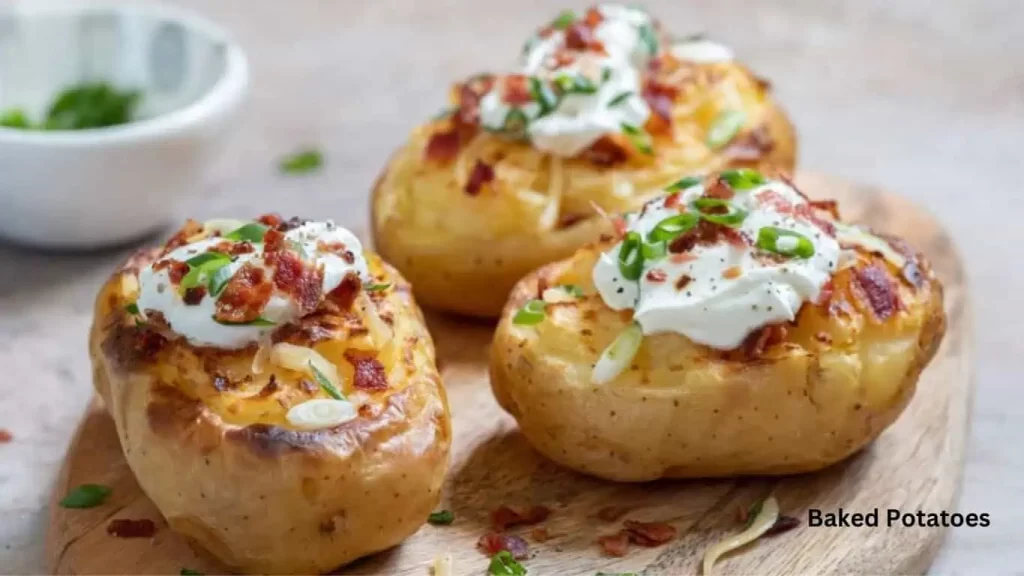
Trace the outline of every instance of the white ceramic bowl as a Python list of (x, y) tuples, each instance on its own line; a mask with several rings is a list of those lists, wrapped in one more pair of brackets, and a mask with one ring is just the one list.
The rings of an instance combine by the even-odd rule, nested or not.
[(64, 88), (86, 81), (106, 81), (117, 87), (138, 89), (143, 93), (136, 120), (126, 125), (75, 131), (25, 131), (0, 127), (0, 234), (16, 241), (51, 248), (92, 248), (136, 239), (175, 219), (200, 190), (248, 87), (248, 65), (243, 52), (220, 28), (192, 14), (164, 5), (80, 2), (55, 3), (26, 0), (0, 12), (0, 112), (13, 107), (24, 108), (32, 120), (40, 120), (52, 99)]

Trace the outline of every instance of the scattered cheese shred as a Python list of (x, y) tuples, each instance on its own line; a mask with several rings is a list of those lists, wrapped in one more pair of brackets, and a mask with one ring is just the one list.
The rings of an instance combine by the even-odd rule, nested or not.
[(774, 497), (768, 497), (763, 503), (757, 515), (745, 530), (718, 542), (709, 548), (706, 552), (703, 559), (703, 576), (709, 576), (716, 561), (725, 554), (753, 542), (774, 526), (779, 517), (779, 506)]

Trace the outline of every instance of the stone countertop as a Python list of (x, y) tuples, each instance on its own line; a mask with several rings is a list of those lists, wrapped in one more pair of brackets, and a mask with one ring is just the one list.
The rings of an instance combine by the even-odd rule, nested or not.
[[(1014, 217), (1024, 210), (1020, 179), (1024, 116), (1024, 4), (1014, 0), (869, 2), (805, 0), (650, 1), (645, 4), (675, 32), (706, 31), (731, 45), (752, 68), (770, 79), (801, 133), (801, 166), (883, 186), (928, 205), (960, 241), (959, 252), (966, 257), (976, 313), (977, 391), (960, 511), (990, 512), (992, 527), (954, 529), (932, 571), (938, 574), (1003, 572), (1024, 562), (1024, 453), (1017, 444), (1024, 433), (1024, 389), (1015, 360), (1024, 356), (1024, 340), (1015, 334), (1024, 321), (1024, 275), (1016, 254), (1024, 233)], [(182, 0), (230, 29), (247, 50), (252, 68), (252, 94), (237, 131), (199, 203), (181, 208), (198, 217), (279, 211), (335, 220), (358, 229), (366, 225), (367, 191), (388, 155), (416, 122), (442, 108), (449, 80), (509, 64), (532, 29), (558, 12), (562, 3), (527, 0), (512, 3), (459, 0), (314, 1)], [(41, 573), (49, 494), (70, 437), (91, 394), (86, 339), (95, 289), (130, 248), (84, 254), (41, 253), (0, 243), (0, 427), (12, 431), (15, 440), (0, 447), (0, 572)], [(278, 158), (305, 145), (321, 148), (328, 162), (323, 173), (286, 179), (275, 170)]]

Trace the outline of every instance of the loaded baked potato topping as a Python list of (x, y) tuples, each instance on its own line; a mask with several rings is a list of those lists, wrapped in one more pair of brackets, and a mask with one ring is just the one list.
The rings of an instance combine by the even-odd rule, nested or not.
[[(305, 429), (333, 426), (357, 418), (359, 407), (374, 394), (386, 394), (415, 366), (402, 366), (392, 341), (396, 332), (394, 288), (380, 263), (365, 255), (356, 236), (331, 222), (313, 222), (265, 216), (254, 222), (216, 220), (201, 224), (191, 221), (153, 256), (142, 256), (122, 272), (124, 311), (117, 320), (120, 336), (111, 342), (132, 347), (137, 339), (161, 342), (151, 369), (166, 372), (160, 379), (174, 384), (189, 396), (198, 397), (230, 424), (243, 425), (258, 423)], [(193, 367), (207, 376), (200, 379), (182, 379), (174, 376)]]
[(543, 454), (575, 469), (607, 478), (624, 480), (745, 474), (783, 474), (818, 469), (853, 453), (888, 427), (911, 398), (920, 372), (934, 355), (945, 329), (942, 289), (926, 260), (901, 241), (840, 221), (835, 202), (809, 200), (790, 181), (747, 169), (732, 169), (697, 178), (683, 178), (635, 213), (611, 220), (612, 232), (568, 258), (541, 268), (517, 283), (507, 304), (491, 350), (491, 383), (500, 404), (516, 418), (526, 437)]

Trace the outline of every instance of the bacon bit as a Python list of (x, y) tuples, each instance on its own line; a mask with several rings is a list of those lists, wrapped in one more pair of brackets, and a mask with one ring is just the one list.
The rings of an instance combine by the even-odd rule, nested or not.
[(354, 387), (361, 390), (385, 390), (388, 386), (387, 376), (383, 364), (376, 358), (376, 354), (349, 348), (344, 353), (344, 357), (354, 368)]
[(676, 280), (675, 285), (676, 289), (680, 291), (684, 289), (692, 280), (691, 276), (683, 274)]
[(545, 520), (550, 516), (551, 510), (544, 506), (538, 506), (534, 505), (524, 509), (516, 509), (506, 506), (501, 506), (491, 512), (491, 523), (495, 530), (499, 531), (503, 531), (510, 527), (522, 525), (529, 525), (536, 524)]
[(819, 296), (817, 304), (822, 305), (828, 303), (831, 299), (833, 294), (834, 288), (834, 284), (832, 279), (830, 278), (823, 286), (819, 292)]
[(289, 251), (282, 251), (267, 254), (266, 262), (275, 266), (273, 281), (277, 289), (289, 295), (295, 302), (302, 316), (308, 314), (317, 308), (321, 300), (323, 279), (323, 269), (319, 267), (306, 266), (297, 254)]
[(538, 527), (532, 529), (529, 534), (532, 540), (539, 543), (543, 543), (549, 540), (551, 537), (547, 529), (543, 527)]
[(625, 236), (628, 230), (628, 227), (625, 221), (622, 217), (617, 216), (612, 218), (611, 223), (616, 235), (620, 238)]
[(830, 236), (834, 237), (836, 233), (835, 227), (833, 223), (820, 217), (809, 204), (803, 204), (795, 207), (793, 211), (795, 216), (801, 217), (814, 224), (824, 232)]
[(564, 50), (558, 50), (553, 56), (553, 67), (555, 69), (569, 66), (576, 60), (576, 56), (571, 52)]
[(5, 444), (11, 442), (13, 439), (13, 435), (10, 431), (5, 428), (0, 428), (0, 444)]
[(778, 191), (771, 189), (767, 189), (760, 192), (756, 195), (757, 200), (763, 204), (769, 205), (775, 210), (783, 214), (791, 214), (793, 211), (793, 205), (781, 195)]
[(880, 320), (884, 320), (892, 316), (900, 306), (898, 295), (889, 275), (881, 268), (876, 265), (873, 265), (857, 269), (855, 273), (856, 280), (865, 295), (876, 318)]
[(478, 159), (465, 185), (465, 192), (471, 196), (477, 196), (480, 192), (483, 185), (494, 180), (495, 177), (494, 168)]
[(739, 134), (732, 139), (723, 151), (725, 157), (737, 162), (753, 162), (762, 158), (774, 149), (775, 143), (767, 127), (762, 125), (753, 130)]
[(625, 161), (628, 157), (628, 152), (615, 140), (608, 135), (604, 135), (592, 144), (589, 148), (582, 152), (582, 157), (599, 166), (611, 166)]
[(452, 129), (448, 131), (435, 133), (429, 138), (425, 151), (425, 155), (426, 159), (443, 163), (449, 162), (455, 159), (460, 148), (460, 136), (457, 130)]
[(617, 520), (630, 511), (630, 508), (625, 506), (608, 506), (600, 509), (597, 513), (597, 518), (606, 522), (612, 522)]
[(255, 247), (250, 241), (245, 241), (241, 242), (225, 242), (218, 244), (217, 251), (219, 251), (234, 256), (252, 253), (255, 253)]
[(269, 254), (283, 250), (284, 246), (285, 235), (276, 229), (269, 229), (264, 236), (264, 251)]
[(733, 279), (737, 278), (742, 275), (742, 268), (738, 266), (732, 266), (723, 271), (722, 277), (728, 279)]
[(175, 285), (179, 284), (184, 277), (189, 271), (189, 266), (184, 262), (172, 259), (166, 259), (156, 262), (153, 267), (153, 271), (158, 271), (167, 269), (170, 282)]
[(362, 287), (361, 280), (355, 272), (349, 272), (338, 286), (327, 295), (327, 298), (335, 304), (343, 311), (350, 310), (355, 299)]
[(584, 22), (591, 28), (595, 28), (604, 21), (604, 17), (602, 13), (595, 8), (589, 8), (586, 13), (584, 18)]
[(520, 74), (515, 74), (504, 77), (504, 83), (502, 97), (505, 103), (513, 105), (524, 105), (534, 101), (530, 89), (528, 76)]
[[(735, 193), (731, 186), (723, 178), (719, 177), (713, 179), (710, 185), (705, 189), (704, 196), (710, 198), (729, 200), (735, 196)], [(726, 207), (719, 207), (720, 209), (724, 209)]]
[(839, 220), (838, 202), (834, 200), (812, 200), (808, 202), (812, 208), (816, 210), (825, 212), (831, 215), (834, 219)]
[(630, 542), (646, 547), (655, 547), (670, 541), (676, 537), (677, 531), (675, 527), (663, 522), (642, 522), (627, 520), (624, 524)]
[(257, 395), (257, 398), (267, 398), (271, 396), (279, 390), (280, 386), (275, 375), (271, 374), (266, 385), (263, 386), (263, 387)]
[(696, 246), (698, 237), (697, 234), (691, 233), (692, 230), (677, 237), (670, 242), (668, 247), (668, 251), (673, 254), (681, 254), (689, 252), (692, 248)]
[(667, 208), (674, 208), (680, 205), (682, 195), (679, 191), (665, 198), (664, 206)]
[(629, 537), (627, 532), (624, 530), (615, 534), (602, 536), (598, 538), (597, 543), (601, 546), (604, 553), (609, 556), (616, 557), (624, 557), (628, 551), (629, 541)]
[(175, 249), (188, 243), (188, 239), (203, 232), (204, 228), (203, 224), (192, 219), (188, 219), (184, 224), (166, 243), (160, 254), (161, 257), (169, 253)]
[(260, 216), (255, 221), (271, 228), (276, 228), (281, 225), (284, 221), (283, 217), (276, 213), (267, 213)]
[(107, 533), (119, 538), (150, 538), (155, 534), (156, 530), (155, 524), (152, 520), (146, 519), (135, 520), (125, 519), (114, 519), (107, 526)]
[(565, 31), (565, 46), (571, 50), (585, 51), (592, 47), (596, 41), (594, 35), (594, 30), (583, 21), (577, 21), (570, 25)]
[(800, 520), (790, 516), (786, 516), (779, 516), (773, 526), (764, 532), (763, 536), (774, 536), (791, 530), (800, 525)]
[(788, 331), (785, 325), (780, 324), (766, 326), (748, 335), (741, 347), (747, 357), (753, 359), (761, 357), (767, 348), (785, 340)]
[(642, 96), (654, 114), (651, 119), (657, 118), (657, 122), (650, 126), (650, 132), (665, 132), (671, 127), (674, 102), (679, 93), (678, 87), (662, 83), (652, 79), (643, 86)]
[(273, 293), (273, 284), (267, 280), (263, 269), (255, 266), (250, 263), (245, 263), (228, 282), (216, 303), (215, 320), (226, 323), (242, 323), (249, 322), (258, 318)]
[(207, 294), (207, 290), (205, 286), (196, 286), (198, 287), (193, 287), (186, 290), (183, 296), (183, 302), (187, 305), (192, 306), (200, 304), (202, 300)]
[(481, 537), (478, 541), (477, 546), (485, 555), (492, 556), (503, 550), (510, 552), (514, 558), (521, 560), (528, 558), (528, 543), (521, 537), (512, 535), (490, 532)]
[(696, 259), (696, 257), (691, 254), (687, 253), (681, 253), (677, 254), (671, 254), (669, 257), (670, 262), (674, 264), (682, 264)]
[(667, 279), (667, 275), (665, 271), (657, 268), (654, 268), (647, 272), (646, 278), (649, 282), (658, 283), (663, 282)]

